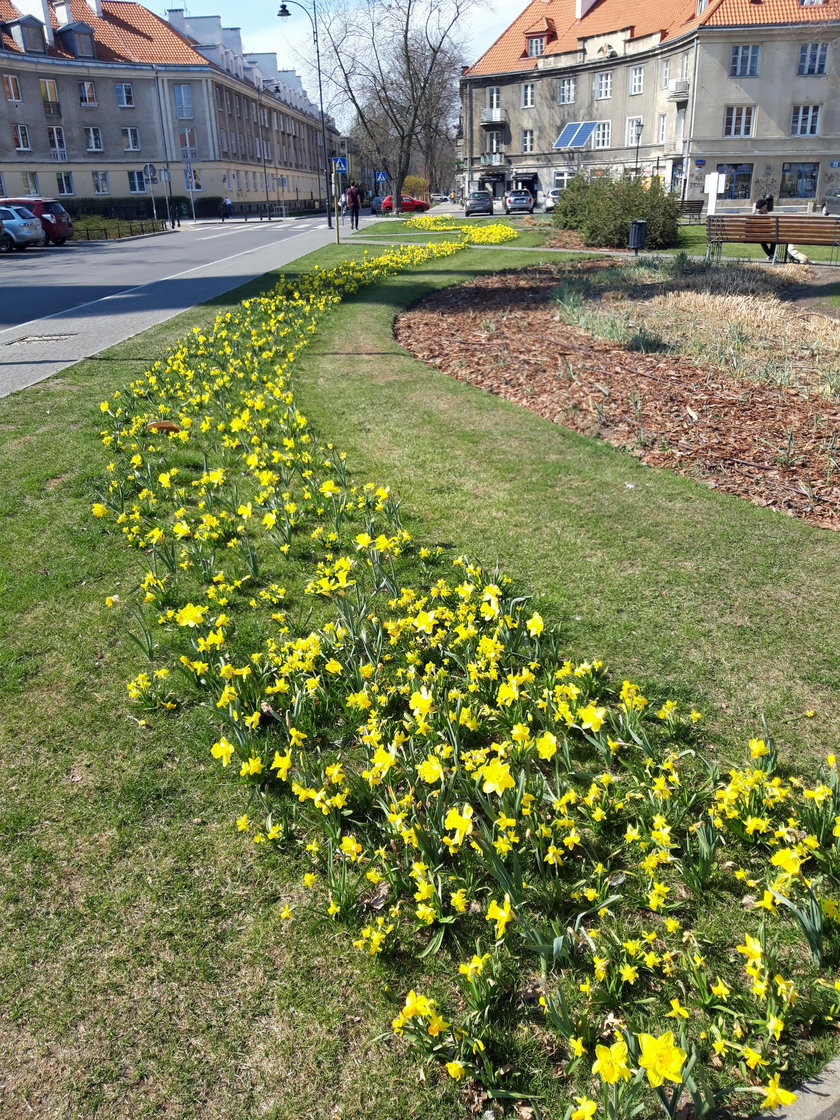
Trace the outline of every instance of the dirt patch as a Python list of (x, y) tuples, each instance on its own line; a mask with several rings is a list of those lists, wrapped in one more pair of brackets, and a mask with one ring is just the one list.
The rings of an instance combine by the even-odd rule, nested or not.
[[(396, 340), (420, 359), (458, 379), (504, 397), (556, 423), (623, 448), (646, 463), (674, 470), (708, 485), (825, 528), (840, 529), (840, 405), (837, 400), (771, 385), (754, 384), (683, 356), (629, 350), (562, 321), (552, 296), (564, 274), (562, 267), (543, 267), (488, 276), (438, 292), (396, 319)], [(784, 314), (807, 316), (787, 306)]]

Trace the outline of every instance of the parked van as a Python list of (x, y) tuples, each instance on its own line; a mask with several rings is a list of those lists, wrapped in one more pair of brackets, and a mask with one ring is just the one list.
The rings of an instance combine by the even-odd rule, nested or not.
[(67, 240), (73, 236), (73, 223), (67, 211), (59, 201), (54, 199), (36, 196), (32, 197), (0, 199), (0, 205), (23, 206), (34, 214), (39, 220), (44, 232), (45, 244), (63, 245)]
[(821, 208), (823, 215), (840, 215), (840, 186), (831, 186), (826, 189)]

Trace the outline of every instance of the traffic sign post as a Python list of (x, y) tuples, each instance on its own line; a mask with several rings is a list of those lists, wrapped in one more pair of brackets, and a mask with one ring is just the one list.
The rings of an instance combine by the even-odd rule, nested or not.
[(375, 178), (377, 183), (383, 183), (387, 182), (387, 174), (383, 171), (378, 171)]
[(153, 218), (156, 223), (157, 219), (155, 196), (153, 186), (158, 182), (157, 174), (157, 170), (154, 164), (150, 163), (146, 163), (143, 168), (143, 173), (144, 181), (149, 184), (152, 202), (153, 212)]

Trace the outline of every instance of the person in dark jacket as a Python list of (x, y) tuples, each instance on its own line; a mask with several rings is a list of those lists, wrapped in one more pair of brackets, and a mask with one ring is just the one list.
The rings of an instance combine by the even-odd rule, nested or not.
[(346, 205), (350, 213), (351, 225), (351, 229), (359, 230), (359, 218), (361, 202), (361, 193), (357, 184), (354, 180), (348, 188), (346, 192)]

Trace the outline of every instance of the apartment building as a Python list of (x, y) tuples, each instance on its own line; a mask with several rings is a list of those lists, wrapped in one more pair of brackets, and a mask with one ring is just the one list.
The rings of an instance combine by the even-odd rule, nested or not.
[(461, 161), (464, 189), (486, 188), (498, 196), (509, 188), (525, 188), (537, 194), (565, 185), (573, 175), (635, 174), (659, 180), (684, 198), (702, 198), (706, 174), (717, 171), (724, 175), (720, 209), (744, 207), (754, 197), (772, 193), (784, 207), (811, 208), (828, 185), (840, 183), (840, 99), (837, 92), (840, 63), (840, 11), (835, 0), (534, 0), (462, 78)]
[[(16, 0), (0, 0), (0, 137), (0, 195), (42, 194), (74, 199), (156, 195), (162, 204), (164, 195), (229, 197), (244, 210), (314, 205), (326, 194), (320, 113), (306, 96), (297, 73), (279, 70), (274, 54), (245, 55), (238, 30), (222, 28), (218, 15), (190, 21), (181, 10), (169, 11), (167, 21), (132, 0)], [(338, 133), (328, 120), (327, 149), (337, 151)], [(156, 171), (157, 185), (147, 173), (151, 164)]]

